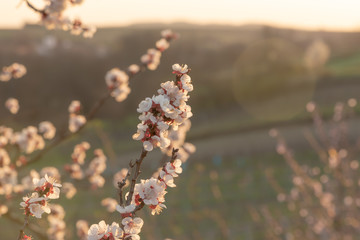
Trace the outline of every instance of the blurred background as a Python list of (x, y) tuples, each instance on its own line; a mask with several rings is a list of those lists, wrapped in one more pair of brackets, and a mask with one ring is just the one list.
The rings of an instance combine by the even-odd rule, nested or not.
[[(106, 91), (104, 74), (113, 67), (125, 68), (139, 59), (160, 37), (161, 30), (170, 28), (181, 35), (163, 55), (158, 70), (141, 73), (130, 81), (132, 91), (127, 100), (120, 104), (110, 99), (83, 133), (71, 139), (46, 155), (44, 160), (23, 171), (22, 175), (31, 169), (52, 165), (59, 167), (71, 162), (71, 153), (74, 145), (86, 139), (95, 148), (103, 148), (109, 159), (105, 187), (96, 191), (81, 191), (71, 200), (63, 199), (59, 201), (65, 207), (68, 232), (67, 239), (75, 239), (75, 221), (83, 218), (94, 224), (101, 219), (118, 219), (116, 214), (107, 213), (100, 203), (101, 199), (108, 197), (116, 198), (117, 193), (112, 183), (112, 175), (139, 155), (140, 143), (132, 140), (138, 121), (137, 105), (143, 99), (154, 94), (160, 83), (171, 79), (171, 64), (184, 63), (189, 65), (194, 88), (189, 103), (194, 114), (187, 140), (196, 146), (197, 150), (185, 164), (183, 174), (177, 181), (177, 188), (170, 189), (166, 197), (167, 209), (159, 216), (152, 217), (147, 210), (140, 214), (145, 223), (142, 233), (144, 239), (239, 239), (299, 239), (303, 235), (310, 239), (332, 239), (327, 234), (297, 235), (297, 230), (306, 232), (309, 227), (305, 214), (293, 209), (284, 200), (284, 196), (293, 189), (294, 168), (284, 158), (277, 141), (269, 135), (270, 129), (276, 138), (280, 133), (287, 142), (286, 149), (295, 157), (300, 168), (306, 164), (310, 170), (317, 166), (325, 176), (329, 165), (322, 168), (319, 152), (314, 150), (307, 133), (316, 134), (318, 129), (333, 120), (334, 106), (340, 102), (351, 107), (350, 121), (347, 125), (346, 144), (321, 145), (326, 155), (330, 148), (338, 152), (345, 148), (358, 149), (359, 119), (356, 115), (360, 110), (355, 103), (359, 96), (360, 58), (360, 17), (354, 12), (360, 5), (357, 1), (304, 1), (297, 3), (286, 1), (196, 1), (169, 2), (164, 0), (127, 2), (123, 1), (88, 1), (68, 15), (80, 16), (86, 22), (95, 24), (99, 29), (91, 40), (60, 31), (49, 31), (35, 23), (38, 16), (22, 5), (10, 1), (0, 2), (0, 66), (7, 66), (14, 62), (24, 63), (28, 71), (24, 78), (0, 85), (0, 102), (14, 96), (20, 103), (20, 112), (12, 117), (4, 107), (0, 108), (1, 123), (19, 130), (28, 125), (37, 125), (40, 121), (49, 120), (59, 128), (68, 123), (67, 107), (72, 100), (81, 100), (86, 113)], [(145, 161), (143, 175), (148, 176), (156, 170), (160, 152), (155, 152)], [(306, 105), (313, 101), (323, 122), (314, 126), (311, 113), (307, 112)], [(19, 227), (0, 218), (0, 228), (18, 231)], [(360, 239), (349, 230), (340, 230), (347, 232), (333, 239)], [(346, 196), (353, 196), (353, 207), (358, 208), (354, 197), (359, 195), (357, 183)], [(11, 239), (10, 230), (0, 238)], [(356, 160), (359, 156), (353, 153), (350, 160)], [(299, 209), (311, 209), (316, 204)], [(280, 221), (275, 227), (271, 224)], [(312, 112), (311, 105), (307, 109)]]

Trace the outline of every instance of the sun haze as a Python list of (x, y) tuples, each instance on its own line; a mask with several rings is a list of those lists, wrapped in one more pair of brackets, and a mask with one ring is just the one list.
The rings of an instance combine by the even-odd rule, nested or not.
[[(312, 29), (339, 30), (356, 30), (360, 25), (360, 18), (357, 11), (360, 7), (360, 1), (356, 0), (349, 0), (345, 1), (335, 0), (304, 0), (300, 1), (278, 0), (225, 0), (221, 1), (209, 0), (199, 0), (195, 1), (191, 0), (174, 1), (164, 0), (135, 0), (131, 1), (117, 0), (85, 0), (83, 4), (70, 10), (68, 15), (79, 17), (88, 23), (93, 24), (99, 27), (104, 26), (119, 26), (134, 23), (147, 22), (160, 22), (164, 23), (183, 22), (205, 24), (231, 24), (236, 25), (253, 23)], [(0, 28), (17, 28), (22, 27), (24, 23), (33, 23), (38, 20), (38, 16), (27, 7), (24, 2), (18, 1), (3, 1), (0, 2)], [(42, 0), (32, 0), (31, 2), (35, 4), (41, 5)]]

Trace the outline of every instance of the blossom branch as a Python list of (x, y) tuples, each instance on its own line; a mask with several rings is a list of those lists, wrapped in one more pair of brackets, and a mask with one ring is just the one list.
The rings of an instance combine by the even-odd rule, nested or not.
[[(150, 209), (152, 215), (159, 214), (166, 207), (165, 203), (165, 197), (167, 187), (177, 187), (174, 183), (174, 178), (179, 176), (183, 170), (181, 167), (182, 161), (176, 157), (179, 149), (172, 148), (170, 161), (165, 164), (160, 171), (158, 178), (154, 177), (136, 183), (141, 171), (141, 165), (148, 152), (158, 147), (164, 151), (170, 151), (171, 139), (169, 139), (169, 129), (177, 130), (183, 124), (192, 116), (191, 107), (186, 103), (189, 98), (188, 93), (193, 90), (190, 76), (186, 74), (191, 70), (185, 65), (173, 64), (173, 74), (176, 74), (176, 80), (162, 83), (157, 95), (151, 98), (147, 98), (140, 103), (137, 111), (141, 114), (139, 118), (141, 122), (137, 127), (137, 132), (133, 135), (133, 139), (142, 141), (143, 146), (140, 157), (134, 163), (130, 162), (128, 171), (120, 183), (118, 182), (120, 201), (120, 205), (116, 205), (116, 210), (120, 213), (122, 218), (121, 225), (115, 222), (110, 225), (106, 224), (104, 220), (100, 221), (99, 224), (93, 224), (88, 231), (88, 239), (108, 239), (112, 237), (116, 239), (140, 239), (139, 234), (144, 223), (142, 219), (135, 216), (136, 212), (144, 208), (145, 204)], [(131, 183), (129, 192), (127, 196), (125, 206), (123, 201), (122, 190), (129, 176), (131, 177)], [(113, 83), (115, 87), (121, 86), (122, 81), (113, 81), (109, 78), (109, 86)], [(117, 69), (114, 69), (114, 75), (117, 75), (120, 80), (124, 73)], [(147, 67), (150, 69), (154, 67), (152, 62)], [(146, 56), (145, 60), (151, 59), (151, 56)]]

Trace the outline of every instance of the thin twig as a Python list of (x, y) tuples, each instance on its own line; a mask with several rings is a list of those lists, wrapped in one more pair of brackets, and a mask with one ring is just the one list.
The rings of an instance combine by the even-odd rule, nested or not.
[(29, 7), (36, 12), (43, 14), (46, 12), (43, 10), (38, 9), (27, 0), (26, 1), (26, 2), (28, 6)]
[(140, 169), (142, 163), (148, 152), (143, 148), (139, 159), (135, 161), (135, 169), (132, 175), (131, 184), (129, 192), (129, 194), (126, 201), (126, 205), (129, 205), (131, 202), (134, 192), (134, 190), (137, 179), (141, 172)]
[(29, 224), (28, 220), (29, 216), (27, 213), (24, 218), (24, 223), (21, 229), (20, 230), (18, 238), (18, 240), (21, 240), (24, 235), (24, 231), (28, 224)]
[(142, 209), (145, 205), (145, 204), (142, 200), (140, 204), (141, 205), (136, 206), (136, 207), (132, 213), (133, 215), (138, 211)]
[(173, 148), (172, 153), (171, 160), (170, 158), (170, 163), (172, 163), (176, 160), (178, 151), (180, 150), (178, 149)]
[(132, 161), (130, 161), (128, 170), (126, 175), (123, 180), (118, 182), (119, 192), (119, 205), (123, 207), (124, 205), (123, 192), (123, 188), (125, 187), (127, 179), (128, 179), (128, 176), (129, 178), (131, 174), (130, 173), (131, 169), (133, 168), (134, 164), (132, 164)]

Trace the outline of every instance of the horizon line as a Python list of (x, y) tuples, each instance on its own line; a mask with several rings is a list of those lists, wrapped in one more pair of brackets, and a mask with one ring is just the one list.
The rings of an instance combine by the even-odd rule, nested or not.
[[(247, 27), (245, 26), (271, 27), (283, 29), (291, 29), (303, 31), (313, 31), (320, 32), (318, 31), (333, 32), (360, 32), (360, 27), (327, 27), (323, 26), (313, 27), (297, 25), (291, 25), (275, 23), (252, 21), (240, 23), (233, 23), (221, 22), (223, 23), (215, 22), (198, 22), (182, 20), (177, 20), (175, 21), (167, 22), (155, 21), (151, 22), (147, 21), (137, 21), (128, 23), (120, 24), (111, 24), (107, 23), (99, 24), (90, 24), (95, 25), (97, 29), (115, 28), (119, 28), (130, 27), (138, 25), (179, 25), (181, 24), (199, 26), (211, 26), (234, 27)], [(19, 30), (23, 29), (27, 26), (37, 26), (41, 27), (42, 25), (35, 22), (25, 22), (21, 25), (17, 26), (4, 26), (0, 25), (0, 30)]]

